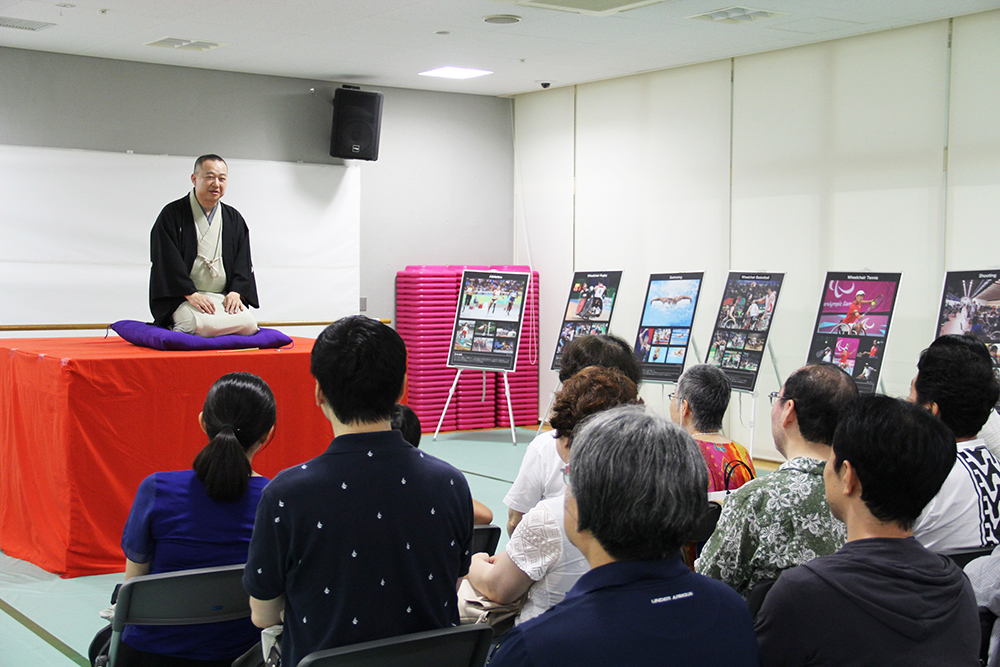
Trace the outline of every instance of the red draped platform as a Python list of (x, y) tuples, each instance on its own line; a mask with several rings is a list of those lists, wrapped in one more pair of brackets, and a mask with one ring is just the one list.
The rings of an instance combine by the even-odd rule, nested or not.
[(274, 441), (254, 458), (254, 470), (268, 477), (323, 452), (332, 437), (331, 427), (314, 401), (314, 382), (309, 372), (310, 339), (296, 338), (294, 347), (278, 350), (167, 352), (136, 347), (118, 338), (0, 339), (0, 551), (66, 577), (123, 571), (125, 561), (120, 546), (121, 532), (140, 480), (152, 472), (190, 468), (194, 457), (207, 441), (196, 420), (208, 390), (216, 379), (227, 372), (244, 371), (258, 374), (270, 385), (277, 399), (277, 427)]

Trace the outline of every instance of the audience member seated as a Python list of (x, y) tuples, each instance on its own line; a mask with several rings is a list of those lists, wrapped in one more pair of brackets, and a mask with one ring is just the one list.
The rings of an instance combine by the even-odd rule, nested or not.
[(937, 552), (993, 546), (999, 544), (1000, 516), (1000, 463), (977, 437), (1000, 396), (1000, 391), (986, 347), (972, 336), (946, 335), (938, 338), (920, 355), (917, 374), (911, 385), (910, 400), (926, 408), (949, 427), (957, 440), (958, 456), (939, 493), (930, 501), (914, 524), (913, 532), (917, 540), (926, 547)]
[[(564, 528), (564, 499), (561, 495), (540, 502), (526, 514), (516, 527), (505, 551), (491, 557), (484, 553), (474, 554), (467, 578), (474, 588), (493, 601), (503, 604), (514, 603), (527, 592), (528, 597), (516, 622), (521, 623), (537, 616), (562, 600), (566, 593), (589, 568), (583, 555), (567, 538)], [(619, 405), (635, 403), (637, 399), (636, 384), (617, 369), (590, 366), (566, 380), (554, 403), (550, 420), (557, 438), (557, 448), (564, 465), (568, 462), (574, 429), (587, 416)]]
[[(537, 436), (529, 445), (524, 455), (518, 474), (504, 500), (509, 509), (507, 531), (511, 535), (523, 515), (542, 500), (560, 496), (565, 488), (562, 472), (564, 464), (557, 451), (555, 430), (551, 430)], [(576, 337), (566, 345), (560, 360), (559, 381), (564, 382), (585, 367), (596, 366), (618, 369), (639, 387), (642, 379), (641, 369), (632, 348), (621, 338), (611, 335), (586, 335)]]
[(697, 572), (725, 582), (747, 599), (757, 581), (776, 578), (781, 571), (809, 561), (818, 556), (831, 554), (844, 544), (846, 537), (845, 525), (832, 516), (824, 494), (823, 473), (835, 429), (844, 411), (858, 396), (856, 384), (844, 371), (830, 364), (807, 365), (792, 374), (772, 401), (772, 433), (776, 449), (787, 459), (775, 472), (748, 483), (726, 499), (717, 527), (695, 564)]
[[(252, 472), (251, 459), (273, 436), (276, 417), (275, 399), (265, 381), (249, 373), (229, 373), (215, 382), (205, 400), (199, 421), (210, 440), (194, 460), (193, 470), (153, 473), (141, 483), (123, 532), (122, 546), (126, 559), (125, 579), (140, 575), (245, 563), (256, 510), (267, 479)], [(161, 626), (127, 626), (122, 635), (119, 667), (171, 667), (175, 665), (228, 666), (260, 639), (259, 632), (248, 619), (206, 625), (177, 627)]]
[(249, 593), (253, 622), (261, 628), (284, 622), (282, 641), (283, 663), (292, 666), (313, 651), (456, 625), (459, 621), (455, 584), (468, 571), (473, 530), (472, 500), (465, 477), (458, 469), (410, 445), (390, 426), (393, 408), (403, 390), (407, 353), (401, 337), (391, 328), (361, 315), (340, 319), (321, 332), (311, 351), (311, 371), (316, 380), (316, 402), (331, 423), (335, 438), (323, 455), (279, 473), (264, 491), (258, 508), (243, 582)]
[[(721, 433), (723, 419), (728, 408), (731, 395), (731, 381), (719, 368), (708, 365), (695, 365), (681, 375), (670, 404), (670, 417), (690, 434), (700, 448), (709, 472), (709, 492), (723, 491), (738, 488), (756, 475), (751, 457), (744, 447)], [(725, 481), (728, 475), (729, 481), (728, 488)]]
[(519, 625), (505, 638), (491, 663), (492, 667), (531, 666), (546, 667), (627, 665), (631, 667), (686, 665), (738, 667), (758, 665), (758, 651), (748, 611), (742, 600), (727, 586), (689, 571), (678, 551), (706, 509), (707, 471), (697, 445), (680, 427), (637, 406), (623, 406), (592, 416), (574, 434), (565, 499), (565, 530), (571, 542), (582, 552), (591, 567), (558, 605), (536, 618)]
[[(965, 566), (964, 571), (968, 577), (973, 588), (977, 604), (981, 608), (987, 608), (995, 617), (1000, 615), (1000, 547), (996, 547), (990, 555), (975, 558)], [(994, 619), (988, 642), (986, 667), (1000, 667), (1000, 624)]]
[(825, 490), (834, 515), (846, 523), (848, 542), (834, 554), (822, 557), (783, 573), (765, 598), (756, 624), (763, 666), (842, 665), (881, 667), (886, 665), (972, 667), (979, 664), (979, 622), (973, 587), (951, 559), (932, 553), (913, 538), (912, 528), (923, 507), (937, 494), (957, 458), (952, 433), (928, 412), (899, 399), (878, 395), (863, 397), (845, 415), (834, 436), (832, 455), (825, 468)]
[[(418, 448), (421, 436), (421, 422), (415, 412), (406, 405), (396, 403), (393, 409), (391, 420), (391, 430), (400, 431), (405, 441)], [(493, 518), (493, 513), (487, 506), (473, 498), (474, 520), (475, 525), (487, 525), (491, 523)]]

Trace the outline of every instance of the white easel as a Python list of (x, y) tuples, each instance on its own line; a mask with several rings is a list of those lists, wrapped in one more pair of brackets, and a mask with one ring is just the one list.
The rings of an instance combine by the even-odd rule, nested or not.
[[(509, 384), (508, 379), (508, 370), (498, 371), (491, 369), (487, 372), (500, 372), (503, 376), (505, 393), (513, 445), (517, 447), (516, 435)], [(458, 368), (455, 378), (448, 394), (447, 400), (438, 423), (432, 440), (436, 441), (443, 424), (444, 419), (460, 377), (464, 368)], [(471, 370), (483, 370), (485, 379), (486, 369), (468, 369)]]

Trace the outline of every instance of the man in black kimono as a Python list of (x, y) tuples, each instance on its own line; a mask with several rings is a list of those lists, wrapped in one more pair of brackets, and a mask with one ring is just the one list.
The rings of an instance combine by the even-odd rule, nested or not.
[(248, 227), (238, 210), (220, 202), (225, 192), (228, 172), (226, 162), (216, 154), (198, 157), (191, 178), (194, 188), (188, 195), (166, 205), (159, 214), (151, 232), (150, 307), (156, 325), (207, 337), (229, 334), (251, 335), (257, 331), (257, 325), (247, 307), (259, 307), (251, 258)]

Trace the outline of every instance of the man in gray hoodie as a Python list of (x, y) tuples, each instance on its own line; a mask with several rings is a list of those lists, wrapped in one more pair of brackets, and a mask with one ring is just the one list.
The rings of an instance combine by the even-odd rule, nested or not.
[(768, 594), (758, 615), (756, 627), (763, 665), (849, 665), (881, 667), (885, 665), (972, 667), (978, 664), (979, 627), (975, 598), (968, 580), (953, 562), (924, 548), (913, 537), (912, 526), (926, 504), (938, 492), (956, 459), (956, 440), (948, 428), (924, 409), (884, 395), (861, 398), (847, 413), (835, 432), (832, 455), (823, 471), (827, 497), (832, 513), (847, 525), (847, 542), (838, 552), (783, 572)]

